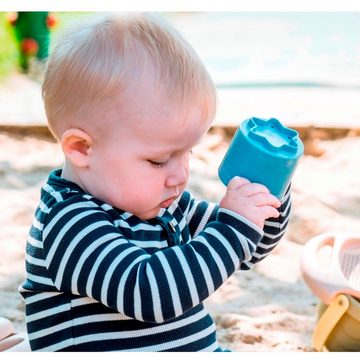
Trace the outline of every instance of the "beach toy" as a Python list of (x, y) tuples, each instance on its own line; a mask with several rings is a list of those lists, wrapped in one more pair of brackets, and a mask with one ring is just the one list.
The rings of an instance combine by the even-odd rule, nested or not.
[(2, 340), (15, 333), (15, 329), (12, 323), (7, 319), (6, 318), (0, 317), (0, 340)]
[(329, 351), (335, 352), (340, 351), (360, 351), (360, 301), (350, 295), (342, 294), (337, 294), (328, 306), (322, 302), (319, 303), (318, 308), (318, 316), (317, 323), (314, 330), (312, 338), (312, 344), (315, 350), (324, 352)]
[[(317, 236), (311, 239), (304, 245), (301, 258), (301, 268), (304, 280), (312, 291), (326, 304), (330, 304), (337, 294), (347, 294), (355, 297), (360, 298), (360, 236), (353, 235), (325, 233)], [(321, 252), (327, 248), (331, 250), (327, 266), (321, 265), (319, 262)]]
[(30, 347), (28, 339), (26, 334), (16, 333), (15, 329), (12, 323), (7, 318), (0, 317), (0, 352), (7, 351), (7, 352), (16, 351), (16, 352), (21, 351), (21, 352), (26, 351), (30, 351)]
[(253, 117), (242, 122), (236, 132), (231, 142), (227, 152), (219, 168), (219, 177), (226, 187), (228, 183), (234, 176), (240, 176), (248, 179), (252, 182), (260, 183), (266, 186), (272, 194), (281, 199), (285, 193), (304, 150), (303, 145), (296, 131), (284, 126), (276, 119), (272, 118), (268, 120)]
[(301, 258), (301, 269), (304, 280), (311, 290), (321, 301), (318, 306), (318, 318), (313, 334), (312, 341), (314, 349), (318, 351), (360, 351), (360, 236), (348, 234), (339, 234), (325, 233), (310, 239), (304, 246)]
[(25, 352), (31, 351), (29, 343), (26, 337), (26, 335), (22, 334), (14, 334), (2, 340), (0, 340), (0, 352)]

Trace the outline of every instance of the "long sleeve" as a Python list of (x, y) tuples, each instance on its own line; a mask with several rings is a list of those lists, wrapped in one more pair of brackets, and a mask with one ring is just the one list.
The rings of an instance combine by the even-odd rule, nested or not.
[(217, 204), (209, 202), (205, 200), (198, 200), (194, 198), (190, 192), (184, 192), (181, 197), (178, 204), (179, 208), (183, 211), (190, 234), (193, 237), (197, 236), (205, 227), (208, 223), (216, 219), (219, 208)]
[(43, 258), (49, 276), (57, 290), (90, 297), (118, 312), (141, 321), (161, 323), (176, 317), (199, 304), (218, 288), (239, 267), (242, 262), (250, 259), (261, 237), (257, 229), (234, 214), (222, 209), (218, 210), (215, 218), (187, 244), (159, 250), (151, 255), (127, 239), (119, 227), (114, 226), (111, 217), (92, 201), (72, 201), (59, 202), (49, 213), (43, 231)]
[(281, 202), (281, 207), (279, 208), (280, 216), (277, 218), (270, 218), (265, 221), (264, 229), (264, 234), (263, 236), (257, 245), (256, 249), (251, 259), (240, 264), (240, 270), (248, 270), (252, 268), (256, 263), (264, 259), (276, 246), (279, 242), (283, 236), (285, 232), (289, 222), (290, 213), (291, 209), (291, 197), (290, 186), (286, 192)]
[[(241, 263), (239, 268), (242, 270), (249, 270), (258, 262), (264, 259), (274, 248), (279, 242), (283, 236), (288, 225), (291, 207), (291, 199), (290, 186), (281, 201), (281, 207), (279, 208), (280, 216), (277, 218), (271, 218), (265, 221), (263, 232), (263, 235), (250, 259)], [(206, 227), (207, 223), (212, 221), (212, 219), (216, 218), (217, 214), (220, 209), (218, 205), (202, 200), (196, 200), (188, 193), (185, 195), (191, 199), (184, 198), (187, 206), (184, 210), (187, 215), (187, 219), (190, 231), (196, 236), (200, 231)], [(247, 220), (238, 215), (243, 223)], [(182, 205), (181, 200), (179, 205)]]

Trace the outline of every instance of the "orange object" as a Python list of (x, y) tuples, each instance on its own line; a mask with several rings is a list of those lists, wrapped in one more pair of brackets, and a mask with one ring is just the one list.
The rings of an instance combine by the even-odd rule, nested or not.
[(38, 43), (35, 40), (30, 38), (26, 38), (21, 41), (21, 48), (22, 52), (26, 55), (31, 56), (35, 55), (38, 51), (39, 45), (38, 47)]
[(46, 24), (49, 29), (55, 28), (58, 23), (57, 17), (55, 15), (51, 14), (49, 14), (46, 19)]
[(11, 12), (6, 15), (7, 21), (8, 21), (10, 25), (15, 26), (18, 18), (18, 14), (15, 12)]

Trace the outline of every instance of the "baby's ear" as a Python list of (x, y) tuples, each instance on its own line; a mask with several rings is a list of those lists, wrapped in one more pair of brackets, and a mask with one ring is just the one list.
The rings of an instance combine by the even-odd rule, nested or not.
[(66, 157), (74, 166), (79, 167), (87, 167), (89, 163), (89, 156), (92, 143), (92, 139), (85, 131), (78, 129), (71, 128), (65, 131), (61, 139), (61, 143), (63, 151)]

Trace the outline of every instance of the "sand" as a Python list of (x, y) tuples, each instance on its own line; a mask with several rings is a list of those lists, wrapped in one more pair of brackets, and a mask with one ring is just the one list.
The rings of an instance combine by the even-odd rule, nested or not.
[[(359, 161), (360, 137), (349, 136), (339, 139), (316, 141), (316, 151), (309, 151), (318, 156), (306, 155), (301, 161), (293, 182), (293, 209), (289, 228), (279, 246), (263, 261), (250, 271), (236, 273), (205, 302), (217, 323), (219, 342), (234, 351), (311, 351), (311, 336), (315, 323), (317, 299), (302, 280), (299, 263), (303, 245), (312, 237), (325, 231), (352, 232), (360, 233), (360, 190)], [(24, 280), (24, 252), (27, 233), (38, 200), (39, 190), (50, 170), (61, 165), (62, 155), (58, 144), (43, 138), (0, 133), (0, 226), (2, 230), (0, 234), (0, 315), (11, 319), (18, 331), (25, 331), (24, 314), (24, 304), (16, 288)], [(195, 194), (217, 202), (225, 188), (217, 178), (217, 168), (228, 145), (228, 138), (221, 132), (214, 132), (207, 135), (198, 148), (194, 150), (189, 187)]]

